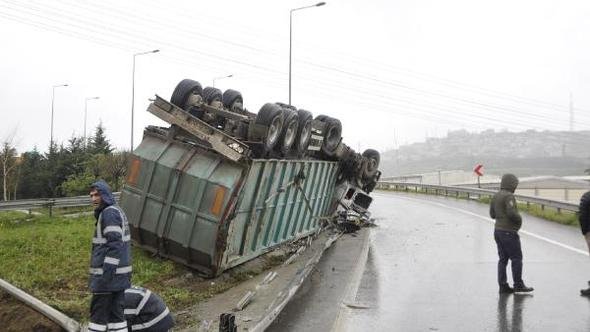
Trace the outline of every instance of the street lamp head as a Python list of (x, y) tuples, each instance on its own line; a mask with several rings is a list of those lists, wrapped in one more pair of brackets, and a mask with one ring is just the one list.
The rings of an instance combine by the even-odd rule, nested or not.
[(156, 53), (160, 51), (159, 49), (156, 49), (152, 51), (152, 53)]
[(322, 6), (326, 4), (326, 2), (320, 2), (315, 5), (317, 7)]

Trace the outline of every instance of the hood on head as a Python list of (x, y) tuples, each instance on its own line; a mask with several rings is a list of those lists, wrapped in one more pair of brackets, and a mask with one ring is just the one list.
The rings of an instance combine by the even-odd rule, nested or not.
[(517, 177), (515, 175), (508, 173), (509, 174), (505, 174), (502, 176), (500, 188), (503, 189), (507, 190), (513, 193), (514, 193), (518, 185), (519, 181)]
[(95, 188), (99, 193), (101, 196), (102, 202), (107, 206), (114, 205), (116, 202), (114, 197), (108, 184), (103, 180), (99, 180), (97, 181), (91, 185), (91, 188)]

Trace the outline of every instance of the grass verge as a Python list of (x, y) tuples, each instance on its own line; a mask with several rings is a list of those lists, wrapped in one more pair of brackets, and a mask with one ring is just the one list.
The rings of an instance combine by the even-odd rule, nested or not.
[[(78, 321), (85, 322), (88, 318), (90, 295), (88, 287), (88, 270), (92, 237), (94, 228), (94, 217), (86, 215), (73, 217), (34, 215), (18, 212), (0, 212), (0, 277), (29, 293)], [(244, 272), (228, 272), (215, 279), (203, 279), (193, 274), (192, 270), (168, 260), (160, 259), (138, 248), (132, 248), (133, 270), (132, 283), (146, 287), (160, 295), (173, 312), (180, 310), (228, 289), (248, 277), (262, 272), (275, 264), (270, 257), (267, 264), (262, 264), (260, 268)], [(184, 325), (182, 321), (177, 323), (180, 328)]]

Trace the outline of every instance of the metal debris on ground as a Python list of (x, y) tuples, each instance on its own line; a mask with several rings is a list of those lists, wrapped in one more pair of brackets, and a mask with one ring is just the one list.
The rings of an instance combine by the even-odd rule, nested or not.
[(338, 212), (332, 221), (336, 228), (341, 232), (346, 234), (351, 233), (356, 233), (362, 227), (372, 227), (376, 226), (373, 218), (370, 218), (370, 214), (368, 212), (364, 213), (360, 213), (351, 209), (347, 210), (342, 210)]
[(251, 301), (255, 295), (257, 293), (254, 291), (248, 291), (240, 300), (236, 305), (235, 309), (236, 311), (240, 311), (244, 309)]
[(219, 332), (237, 332), (237, 326), (235, 323), (235, 315), (231, 313), (223, 313), (220, 315), (220, 319)]
[(257, 287), (258, 289), (258, 286), (265, 285), (271, 283), (277, 276), (278, 275), (277, 272), (273, 271), (268, 273), (263, 280)]

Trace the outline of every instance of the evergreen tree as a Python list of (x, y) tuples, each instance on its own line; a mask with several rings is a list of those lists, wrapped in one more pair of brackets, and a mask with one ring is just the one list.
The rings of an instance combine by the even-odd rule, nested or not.
[(32, 151), (26, 152), (22, 155), (22, 162), (20, 168), (21, 175), (19, 179), (17, 194), (18, 199), (48, 197), (50, 193), (47, 188), (46, 181), (47, 173), (45, 169), (46, 159), (38, 151), (36, 147)]
[(94, 136), (90, 138), (89, 146), (88, 147), (88, 151), (92, 154), (110, 154), (114, 150), (110, 143), (106, 137), (104, 128), (101, 121), (95, 131)]

